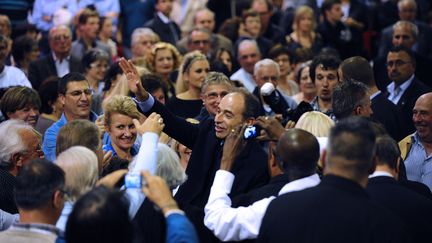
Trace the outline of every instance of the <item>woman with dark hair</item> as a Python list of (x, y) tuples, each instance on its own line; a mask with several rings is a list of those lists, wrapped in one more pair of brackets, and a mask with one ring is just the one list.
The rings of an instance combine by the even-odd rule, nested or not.
[(278, 63), (280, 68), (280, 75), (278, 84), (277, 88), (289, 96), (292, 96), (299, 93), (299, 88), (298, 84), (294, 80), (294, 62), (295, 62), (294, 58), (294, 54), (287, 48), (281, 45), (277, 45), (271, 48), (269, 52), (268, 57)]
[(104, 98), (110, 96), (113, 92), (114, 89), (120, 80), (121, 76), (122, 76), (123, 72), (119, 65), (119, 62), (114, 62), (108, 69), (105, 73), (105, 75), (103, 79), (104, 86), (102, 90)]
[[(214, 62), (217, 61), (222, 62), (226, 66), (228, 70), (228, 74), (224, 73), (226, 76), (230, 77), (233, 71), (233, 58), (232, 54), (229, 50), (222, 48), (217, 51), (214, 59), (212, 63), (216, 63)], [(216, 71), (218, 70), (214, 70), (212, 67), (212, 71)]]
[(317, 90), (314, 83), (312, 81), (309, 74), (309, 70), (311, 62), (311, 60), (300, 65), (296, 73), (296, 77), (298, 84), (299, 82), (300, 92), (292, 97), (298, 104), (302, 101), (306, 102), (311, 103), (314, 98), (315, 98), (317, 94)]
[(37, 41), (25, 35), (24, 35), (17, 38), (13, 41), (12, 51), (12, 55), (14, 59), (15, 63), (15, 66), (23, 71), (26, 75), (27, 77), (28, 73), (28, 69), (31, 62), (37, 60), (39, 56), (40, 53)]
[(39, 110), (41, 106), (41, 102), (38, 93), (34, 89), (27, 87), (21, 86), (17, 86), (11, 88), (6, 91), (1, 100), (0, 105), (0, 109), (2, 113), (6, 120), (11, 119), (23, 120), (23, 121), (32, 126), (35, 127), (39, 117)]
[(141, 76), (141, 80), (142, 84), (146, 91), (150, 93), (153, 97), (161, 103), (164, 104), (166, 103), (167, 95), (167, 90), (165, 86), (163, 85), (162, 80), (159, 76), (151, 74), (146, 74)]
[(57, 91), (58, 85), (58, 77), (52, 76), (47, 79), (43, 82), (39, 88), (39, 95), (41, 98), (41, 106), (40, 110), (41, 114), (36, 125), (35, 129), (43, 135), (48, 127), (49, 127), (60, 118), (63, 111), (63, 106), (61, 102)]

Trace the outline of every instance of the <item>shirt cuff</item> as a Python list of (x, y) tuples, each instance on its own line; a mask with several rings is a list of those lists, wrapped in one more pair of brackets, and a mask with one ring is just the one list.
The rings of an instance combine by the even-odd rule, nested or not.
[(153, 106), (155, 101), (152, 95), (150, 94), (148, 94), (148, 99), (145, 101), (139, 101), (135, 98), (133, 98), (133, 99), (142, 111), (143, 112), (148, 112)]
[(174, 214), (178, 214), (185, 215), (185, 214), (182, 210), (178, 209), (171, 209), (173, 210), (168, 210), (170, 211), (166, 212), (164, 216), (166, 217), (164, 218), (168, 218), (170, 215)]
[(229, 194), (231, 191), (232, 187), (235, 177), (232, 173), (224, 170), (218, 170), (215, 175), (215, 176), (213, 184), (216, 185), (227, 194)]

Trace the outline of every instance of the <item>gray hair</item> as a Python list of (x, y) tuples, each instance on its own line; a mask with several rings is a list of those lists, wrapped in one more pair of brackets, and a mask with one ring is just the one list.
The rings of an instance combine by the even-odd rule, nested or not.
[(180, 185), (186, 181), (187, 177), (180, 164), (180, 160), (176, 152), (166, 145), (162, 143), (158, 143), (158, 164), (156, 174), (164, 179), (167, 183), (170, 188), (173, 189)]
[(397, 5), (398, 7), (398, 11), (401, 11), (404, 4), (407, 3), (411, 4), (413, 5), (415, 9), (414, 9), (416, 12), (417, 8), (417, 4), (415, 0), (400, 0)]
[(414, 23), (407, 21), (399, 20), (401, 21), (396, 22), (393, 26), (393, 32), (398, 28), (405, 28), (405, 27), (410, 29), (412, 34), (413, 34), (414, 39), (417, 39), (419, 32), (418, 28)]
[(274, 61), (270, 59), (266, 58), (266, 59), (261, 60), (257, 62), (254, 66), (254, 75), (257, 76), (259, 71), (262, 67), (273, 66), (277, 69), (277, 74), (279, 77), (280, 73), (280, 69), (279, 64)]
[(20, 120), (13, 119), (5, 121), (0, 124), (0, 167), (2, 168), (9, 169), (11, 165), (11, 156), (16, 153), (24, 152), (28, 149), (22, 138), (20, 134), (21, 131), (26, 130), (34, 132), (36, 134), (38, 134), (31, 125), (26, 124), (24, 121)]
[(245, 45), (251, 45), (255, 46), (256, 49), (259, 54), (260, 55), (261, 55), (258, 45), (258, 44), (255, 40), (251, 39), (245, 39), (241, 41), (240, 42), (238, 46), (237, 55), (237, 59), (240, 56), (239, 53), (242, 48), (244, 48)]
[(144, 36), (151, 36), (149, 37), (156, 39), (158, 42), (160, 39), (159, 37), (152, 29), (148, 28), (136, 28), (133, 32), (131, 36), (131, 44), (133, 44), (137, 42), (139, 38), (139, 37)]
[(201, 92), (202, 94), (205, 93), (208, 87), (214, 85), (225, 85), (231, 90), (229, 91), (233, 90), (234, 86), (227, 76), (225, 74), (218, 72), (209, 72), (206, 77), (201, 87)]
[(73, 146), (59, 154), (55, 162), (65, 173), (65, 188), (67, 192), (68, 199), (71, 201), (75, 201), (81, 197), (85, 193), (93, 188), (98, 178), (98, 159), (95, 153), (89, 149), (83, 146)]

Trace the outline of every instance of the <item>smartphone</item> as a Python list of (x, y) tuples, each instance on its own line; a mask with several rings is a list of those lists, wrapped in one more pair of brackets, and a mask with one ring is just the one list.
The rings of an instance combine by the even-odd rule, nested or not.
[(130, 188), (141, 189), (142, 187), (142, 180), (143, 180), (141, 175), (136, 173), (127, 173), (125, 177), (125, 186), (126, 188)]
[(243, 136), (245, 140), (248, 140), (256, 138), (260, 133), (260, 128), (257, 126), (249, 126), (245, 128)]

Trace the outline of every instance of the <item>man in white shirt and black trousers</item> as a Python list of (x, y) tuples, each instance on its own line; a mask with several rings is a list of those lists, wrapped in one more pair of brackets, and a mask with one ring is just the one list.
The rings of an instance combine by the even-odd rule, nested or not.
[[(238, 241), (248, 239), (253, 239), (257, 237), (263, 217), (269, 204), (277, 195), (268, 197), (255, 202), (251, 205), (245, 207), (231, 208), (232, 203), (229, 194), (235, 177), (230, 171), (236, 156), (240, 153), (245, 142), (243, 136), (243, 129), (237, 129), (232, 132), (225, 141), (221, 163), (220, 170), (217, 171), (211, 190), (208, 202), (205, 208), (205, 216), (204, 223), (221, 241)], [(320, 154), (319, 144), (316, 138), (308, 132), (300, 129), (290, 129), (286, 131), (283, 128), (275, 119), (266, 117), (259, 117), (258, 122), (272, 138), (280, 138), (276, 146), (270, 146), (269, 156), (268, 160), (270, 171), (276, 166), (281, 169), (290, 182), (284, 185), (278, 195), (300, 190), (317, 185), (321, 181), (315, 171)]]

